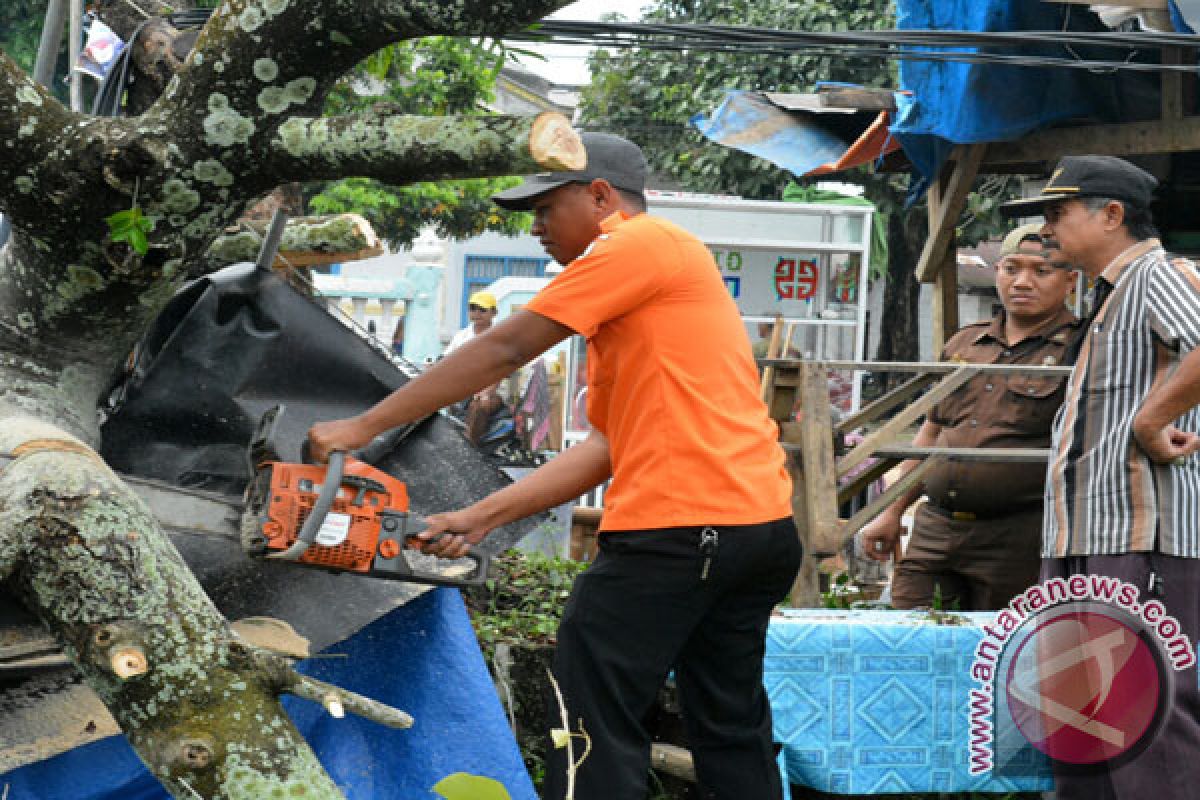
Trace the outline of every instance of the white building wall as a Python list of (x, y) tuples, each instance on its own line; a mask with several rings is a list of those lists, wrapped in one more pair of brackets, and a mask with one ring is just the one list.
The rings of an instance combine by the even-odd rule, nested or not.
[(511, 237), (492, 232), (488, 232), (471, 239), (447, 243), (446, 275), (444, 284), (441, 333), (443, 340), (447, 341), (462, 325), (461, 321), (465, 264), (467, 255), (495, 257), (546, 258), (545, 252), (536, 238), (527, 234)]

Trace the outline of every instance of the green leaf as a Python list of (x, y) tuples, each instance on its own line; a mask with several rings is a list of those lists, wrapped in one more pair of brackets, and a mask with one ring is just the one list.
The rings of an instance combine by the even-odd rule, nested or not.
[(147, 234), (154, 229), (154, 222), (144, 216), (140, 208), (135, 206), (127, 210), (117, 212), (105, 218), (110, 234), (110, 239), (115, 242), (125, 241), (140, 255), (145, 255), (149, 248)]
[(130, 229), (128, 241), (131, 247), (140, 255), (145, 255), (149, 249), (148, 240), (144, 232), (139, 228)]
[(452, 774), (444, 778), (434, 785), (433, 790), (447, 800), (510, 800), (510, 795), (502, 784), (492, 779), (460, 772)]

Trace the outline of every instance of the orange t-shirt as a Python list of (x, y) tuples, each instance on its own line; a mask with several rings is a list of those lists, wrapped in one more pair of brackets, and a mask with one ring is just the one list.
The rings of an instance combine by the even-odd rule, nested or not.
[(602, 221), (602, 234), (525, 307), (574, 330), (588, 339), (588, 419), (609, 440), (613, 477), (605, 498), (602, 531), (657, 529), (681, 526), (757, 524), (791, 515), (791, 486), (775, 425), (759, 395), (759, 379), (746, 329), (708, 249), (701, 241), (676, 225), (652, 216), (615, 214)]

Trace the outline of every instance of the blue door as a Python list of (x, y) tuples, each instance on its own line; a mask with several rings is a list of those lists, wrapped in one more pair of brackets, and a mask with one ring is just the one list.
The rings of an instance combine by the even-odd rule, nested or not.
[(460, 307), (460, 327), (465, 327), (468, 322), (467, 308), (470, 295), (490, 285), (500, 278), (513, 276), (524, 277), (544, 277), (546, 266), (551, 259), (544, 257), (519, 257), (467, 255), (465, 258), (463, 288)]

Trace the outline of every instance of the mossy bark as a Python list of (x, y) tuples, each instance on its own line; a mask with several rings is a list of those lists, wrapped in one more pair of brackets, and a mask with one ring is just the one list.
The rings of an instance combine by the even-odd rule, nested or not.
[[(0, 54), (0, 208), (14, 223), (13, 239), (0, 253), (0, 453), (20, 455), (0, 473), (0, 574), (57, 637), (154, 774), (178, 798), (342, 797), (282, 711), (276, 695), (296, 688), (286, 664), (238, 642), (144, 506), (91, 451), (98, 439), (97, 405), (137, 337), (184, 281), (212, 269), (209, 247), (252, 199), (282, 182), (354, 175), (401, 181), (523, 173), (562, 166), (555, 155), (537, 160), (530, 154), (530, 120), (494, 118), (445, 121), (404, 118), (317, 120), (326, 94), (338, 77), (368, 54), (393, 41), (413, 36), (498, 34), (526, 25), (564, 4), (566, 0), (229, 0), (217, 11), (161, 97), (135, 119), (96, 119), (67, 110)], [(136, 206), (153, 225), (145, 254), (111, 238), (105, 217)]]

